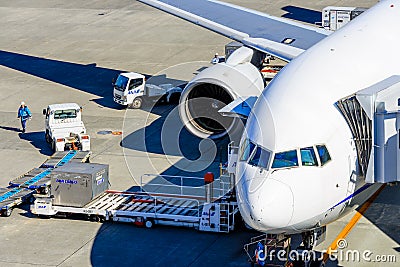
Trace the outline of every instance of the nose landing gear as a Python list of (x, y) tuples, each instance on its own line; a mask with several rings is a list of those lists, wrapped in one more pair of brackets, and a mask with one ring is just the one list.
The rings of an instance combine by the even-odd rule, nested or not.
[(280, 235), (265, 234), (258, 236), (252, 238), (249, 243), (244, 245), (244, 249), (248, 255), (251, 266), (278, 266), (293, 267), (297, 266), (306, 267), (321, 266), (321, 253), (314, 251), (315, 247), (325, 239), (326, 227), (322, 227), (300, 234), (290, 235), (278, 234)]

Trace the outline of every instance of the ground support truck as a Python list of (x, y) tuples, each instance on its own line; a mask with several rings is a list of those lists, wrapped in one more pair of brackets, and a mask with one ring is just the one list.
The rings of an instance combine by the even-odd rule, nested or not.
[(121, 73), (113, 83), (113, 101), (121, 105), (127, 106), (129, 108), (137, 109), (141, 108), (144, 102), (157, 102), (174, 103), (178, 103), (182, 90), (182, 88), (178, 86), (174, 86), (171, 84), (162, 84), (158, 85), (152, 84), (146, 84), (146, 79), (144, 75), (138, 73), (132, 72), (127, 73)]
[(65, 103), (61, 104), (54, 104), (50, 105), (45, 109), (43, 109), (43, 115), (45, 115), (45, 141), (50, 144), (53, 151), (77, 150), (90, 151), (90, 136), (86, 133), (86, 129), (82, 120), (82, 109), (77, 103)]

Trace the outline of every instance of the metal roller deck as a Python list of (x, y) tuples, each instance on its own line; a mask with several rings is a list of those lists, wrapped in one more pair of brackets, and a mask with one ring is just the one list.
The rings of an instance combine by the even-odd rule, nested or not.
[(34, 191), (29, 189), (16, 187), (17, 188), (0, 188), (0, 206), (1, 214), (6, 217), (10, 216), (12, 211), (12, 208), (25, 202), (31, 197)]
[(40, 188), (45, 187), (50, 183), (50, 179), (47, 177), (51, 172), (51, 168), (44, 169), (46, 168), (36, 168), (31, 170), (25, 174), (21, 176), (16, 179), (9, 182), (9, 186), (12, 187), (21, 187), (31, 189), (36, 189)]
[(79, 151), (73, 150), (68, 152), (62, 151), (60, 152), (56, 152), (39, 167), (42, 168), (54, 168), (63, 166), (65, 163), (70, 162), (89, 162), (89, 158), (91, 154), (91, 152), (85, 151)]
[(77, 151), (73, 150), (72, 151), (56, 152), (48, 159), (38, 168), (33, 169), (25, 174), (9, 182), (9, 186), (14, 187), (22, 187), (30, 189), (37, 189), (44, 188), (44, 189), (50, 185), (50, 179), (48, 176), (54, 168), (60, 167), (64, 165), (68, 162), (87, 162), (90, 156), (90, 152)]

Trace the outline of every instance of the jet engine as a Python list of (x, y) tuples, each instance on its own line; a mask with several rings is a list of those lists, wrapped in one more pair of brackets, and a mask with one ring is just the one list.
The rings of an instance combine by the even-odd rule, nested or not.
[(253, 55), (253, 50), (245, 47), (241, 47), (231, 54), (225, 63), (219, 63), (208, 68), (201, 72), (187, 84), (181, 95), (179, 109), (180, 116), (186, 128), (195, 135), (201, 138), (207, 138), (216, 139), (225, 136), (227, 133), (232, 132), (239, 127), (239, 118), (222, 116), (218, 111), (225, 106), (239, 97), (248, 96), (259, 96), (264, 88), (264, 82), (260, 72), (251, 62)]

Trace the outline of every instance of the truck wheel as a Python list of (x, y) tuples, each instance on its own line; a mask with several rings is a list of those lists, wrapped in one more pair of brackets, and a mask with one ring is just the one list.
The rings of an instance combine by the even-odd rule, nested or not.
[(133, 102), (128, 106), (130, 107), (128, 108), (137, 109), (141, 108), (143, 100), (141, 99), (143, 98), (138, 97), (133, 100)]
[(8, 209), (3, 211), (2, 214), (4, 217), (8, 217), (11, 216), (12, 212), (12, 209), (10, 208)]

